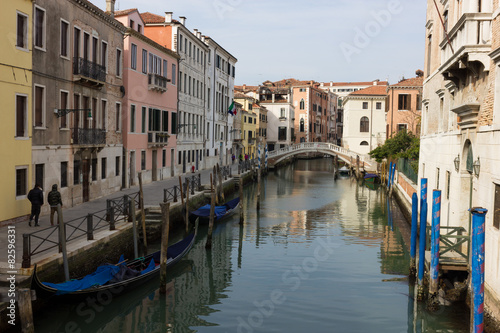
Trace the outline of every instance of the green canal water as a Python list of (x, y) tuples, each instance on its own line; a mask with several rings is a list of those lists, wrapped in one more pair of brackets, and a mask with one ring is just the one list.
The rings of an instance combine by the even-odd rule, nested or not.
[(437, 313), (427, 313), (424, 304), (414, 303), (413, 290), (407, 279), (410, 258), (404, 235), (408, 227), (396, 212), (394, 205), (388, 204), (384, 189), (374, 189), (350, 179), (333, 180), (332, 159), (298, 161), (263, 178), (260, 212), (256, 212), (256, 185), (249, 186), (244, 189), (245, 224), (240, 227), (238, 214), (217, 225), (214, 234), (212, 251), (205, 250), (207, 228), (200, 228), (195, 246), (180, 263), (169, 271), (168, 295), (160, 297), (157, 279), (124, 295), (110, 299), (105, 298), (94, 304), (55, 304), (35, 319), (37, 332), (142, 332), (345, 332), (406, 332), (468, 332), (468, 314), (462, 305), (454, 307), (441, 307)]

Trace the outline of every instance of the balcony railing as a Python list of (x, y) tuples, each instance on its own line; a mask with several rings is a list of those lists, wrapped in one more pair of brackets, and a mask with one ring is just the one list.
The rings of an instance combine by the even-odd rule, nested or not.
[(287, 118), (283, 116), (278, 118), (280, 119), (278, 120), (282, 121), (285, 121)]
[[(445, 37), (440, 44), (441, 50), (441, 66), (440, 70), (446, 71), (458, 66), (458, 62), (466, 55), (468, 56), (468, 61), (479, 61), (484, 65), (486, 70), (489, 70), (490, 59), (488, 55), (491, 48), (491, 33), (492, 13), (465, 13), (457, 22), (449, 32), (447, 38)], [(448, 37), (450, 41), (448, 44)]]
[(75, 57), (73, 64), (73, 74), (80, 76), (80, 80), (84, 79), (94, 81), (102, 86), (106, 80), (106, 68), (103, 66), (83, 58)]
[(148, 131), (148, 145), (149, 147), (156, 146), (163, 146), (168, 145), (168, 140), (170, 136), (167, 132), (154, 132), (150, 131), (149, 133)]
[(71, 131), (72, 144), (77, 145), (104, 145), (106, 142), (106, 131), (103, 129), (97, 129), (89, 128), (91, 129), (79, 128), (73, 128)]
[(149, 90), (156, 90), (162, 92), (162, 93), (167, 91), (167, 85), (168, 79), (165, 77), (161, 75), (153, 73), (149, 73), (148, 76), (148, 86)]

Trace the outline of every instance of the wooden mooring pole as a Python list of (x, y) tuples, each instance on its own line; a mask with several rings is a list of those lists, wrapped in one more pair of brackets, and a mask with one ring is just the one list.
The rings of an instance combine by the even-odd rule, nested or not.
[(132, 219), (133, 227), (132, 225), (133, 232), (133, 236), (134, 254), (134, 258), (138, 258), (139, 257), (138, 252), (138, 243), (137, 226), (135, 204), (134, 200), (130, 200), (129, 204), (130, 208), (130, 212), (132, 215)]
[(139, 186), (139, 193), (141, 212), (141, 221), (143, 233), (144, 252), (147, 253), (147, 238), (146, 229), (145, 214), (144, 199), (142, 183), (142, 172), (138, 172)]
[(22, 288), (17, 290), (17, 300), (21, 325), (22, 333), (35, 333), (32, 308), (31, 289)]
[(167, 289), (166, 284), (167, 286), (167, 255), (169, 232), (169, 215), (170, 203), (160, 203), (162, 214), (162, 232), (161, 241), (160, 264), (160, 293), (165, 294)]
[(208, 232), (206, 245), (206, 249), (211, 249), (212, 247), (212, 239), (214, 220), (215, 202), (216, 194), (214, 190), (211, 194), (211, 204), (209, 222), (209, 228)]
[(239, 204), (240, 218), (239, 223), (242, 224), (244, 223), (243, 204), (243, 179), (244, 178), (240, 177), (239, 182), (239, 195), (240, 199)]
[(59, 228), (59, 233), (60, 243), (63, 260), (63, 265), (65, 278), (65, 282), (70, 280), (69, 269), (67, 253), (66, 242), (66, 238), (65, 227), (63, 219), (62, 208), (60, 204), (58, 204), (57, 207), (58, 218)]
[(185, 212), (185, 216), (186, 234), (189, 230), (189, 181), (190, 180), (186, 179), (186, 199)]

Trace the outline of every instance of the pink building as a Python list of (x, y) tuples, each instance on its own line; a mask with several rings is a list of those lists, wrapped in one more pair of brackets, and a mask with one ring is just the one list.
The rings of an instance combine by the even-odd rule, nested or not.
[(403, 80), (396, 84), (388, 86), (387, 91), (388, 96), (387, 121), (386, 119), (387, 126), (386, 133), (388, 139), (399, 131), (404, 130), (411, 132), (417, 136), (420, 136), (421, 112), (423, 80), (423, 72), (417, 70), (417, 77)]
[(144, 183), (155, 181), (174, 176), (177, 135), (177, 105), (178, 95), (177, 90), (178, 64), (179, 56), (173, 51), (164, 47), (143, 35), (144, 23), (137, 8), (115, 12), (115, 18), (128, 28), (125, 34), (123, 55), (124, 59), (124, 80), (122, 118), (122, 124), (124, 151), (124, 183), (129, 186), (138, 184), (137, 172), (141, 171)]

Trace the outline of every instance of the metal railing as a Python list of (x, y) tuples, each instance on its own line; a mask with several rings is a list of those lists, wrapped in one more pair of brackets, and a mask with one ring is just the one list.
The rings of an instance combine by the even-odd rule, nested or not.
[(106, 80), (106, 68), (103, 66), (83, 58), (75, 57), (73, 64), (73, 75), (80, 75), (84, 77), (103, 82), (107, 81)]
[(71, 143), (78, 145), (104, 145), (106, 142), (106, 132), (104, 129), (84, 128), (74, 128), (70, 130), (72, 131), (71, 135), (73, 142)]
[[(139, 191), (130, 195), (125, 195), (122, 197), (114, 199), (108, 199), (106, 209), (89, 214), (86, 216), (77, 218), (64, 223), (66, 239), (66, 243), (85, 236), (89, 240), (93, 240), (95, 231), (106, 228), (110, 230), (115, 230), (115, 223), (122, 221), (132, 221), (129, 211), (129, 201), (133, 200), (134, 204), (138, 207), (139, 197)], [(60, 239), (60, 229), (58, 224), (31, 233), (23, 234), (23, 255), (22, 268), (29, 268), (31, 265), (31, 258), (35, 255), (43, 253), (57, 247), (59, 252), (62, 251)], [(55, 234), (57, 234), (57, 240), (53, 239)]]
[(398, 160), (397, 167), (399, 172), (401, 172), (407, 177), (414, 183), (417, 184), (418, 182), (418, 172), (415, 172), (415, 171), (411, 165), (411, 161), (407, 159), (401, 158)]
[(149, 89), (160, 90), (158, 91), (165, 92), (167, 89), (167, 78), (161, 75), (153, 73), (149, 73), (148, 76), (148, 81)]
[[(191, 195), (194, 195), (195, 191), (202, 191), (201, 177), (201, 173), (196, 175), (186, 176), (182, 184), (182, 194), (185, 199), (187, 195), (186, 191), (187, 189), (187, 180), (189, 180), (189, 187)], [(163, 198), (163, 202), (178, 202), (178, 199), (180, 199), (181, 193), (180, 186), (178, 185), (172, 186), (174, 187), (167, 188), (163, 190), (164, 194)]]

